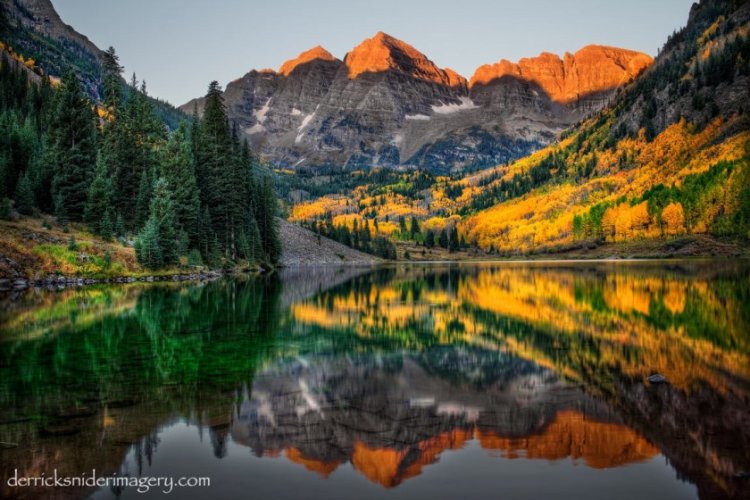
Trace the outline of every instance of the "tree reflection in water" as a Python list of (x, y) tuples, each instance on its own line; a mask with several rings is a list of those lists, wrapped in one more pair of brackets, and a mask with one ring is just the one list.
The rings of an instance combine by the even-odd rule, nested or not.
[[(158, 459), (158, 430), (178, 418), (197, 424), (213, 443), (216, 457), (224, 457), (228, 440), (249, 447), (256, 456), (280, 456), (325, 478), (346, 463), (377, 484), (392, 488), (420, 474), (443, 455), (472, 441), (501, 459), (571, 459), (590, 468), (610, 468), (646, 461), (660, 453), (666, 456), (680, 477), (695, 484), (701, 497), (747, 496), (749, 484), (740, 477), (750, 464), (750, 433), (747, 428), (750, 372), (750, 270), (744, 263), (648, 263), (452, 265), (405, 265), (371, 271), (325, 269), (259, 279), (219, 281), (201, 285), (136, 285), (86, 288), (6, 297), (0, 320), (0, 433), (4, 495), (12, 495), (5, 481), (15, 468), (27, 475), (53, 469), (73, 475), (85, 470), (118, 471), (129, 449), (145, 464)], [(651, 373), (662, 373), (670, 383), (653, 385), (646, 380)]]

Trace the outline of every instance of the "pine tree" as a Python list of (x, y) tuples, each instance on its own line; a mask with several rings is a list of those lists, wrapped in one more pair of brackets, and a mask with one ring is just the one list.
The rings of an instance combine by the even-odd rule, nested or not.
[[(99, 234), (101, 230), (101, 220), (104, 214), (108, 212), (112, 205), (112, 193), (111, 176), (101, 154), (97, 158), (97, 163), (94, 178), (89, 188), (88, 193), (87, 202), (84, 213), (84, 222), (86, 222), (93, 233)], [(110, 224), (110, 233), (113, 230)]]
[(163, 263), (161, 248), (159, 246), (159, 241), (160, 237), (158, 223), (154, 218), (149, 218), (141, 232), (139, 234), (135, 244), (136, 256), (139, 262), (146, 267), (153, 269), (157, 269), (161, 267)]
[(171, 136), (161, 153), (161, 174), (169, 186), (175, 204), (176, 218), (177, 223), (187, 234), (190, 242), (197, 244), (198, 236), (198, 221), (200, 210), (199, 190), (197, 186), (191, 145), (187, 133), (186, 126), (183, 122)]
[(134, 227), (142, 227), (147, 219), (149, 214), (149, 209), (152, 197), (153, 187), (151, 179), (148, 170), (144, 169), (142, 171), (135, 204), (134, 221)]
[(57, 221), (60, 225), (66, 226), (70, 221), (65, 203), (62, 195), (58, 193), (54, 198), (54, 214)]
[(449, 244), (448, 234), (446, 229), (443, 229), (440, 233), (438, 243), (440, 247), (444, 248), (448, 248)]
[(0, 153), (0, 200), (8, 197), (11, 193), (8, 192), (8, 185), (7, 178), (8, 164), (7, 155)]
[(119, 58), (116, 53), (114, 48), (110, 46), (105, 52), (103, 56), (102, 67), (103, 79), (102, 83), (103, 89), (103, 103), (110, 116), (111, 119), (116, 119), (122, 100), (122, 91), (121, 74), (123, 69), (119, 62)]
[(30, 180), (36, 206), (44, 212), (51, 213), (54, 208), (52, 193), (52, 185), (55, 168), (55, 160), (54, 149), (50, 145), (50, 141), (49, 134), (45, 132), (41, 134), (35, 153), (28, 170)]
[(454, 252), (458, 250), (460, 246), (458, 235), (456, 228), (452, 228), (448, 231), (450, 232), (449, 238), (449, 242), (448, 247), (450, 252)]
[(411, 219), (410, 230), (410, 234), (412, 239), (415, 239), (416, 237), (420, 232), (419, 222), (415, 216), (412, 216)]
[(405, 236), (407, 233), (407, 229), (406, 220), (403, 216), (399, 216), (398, 223), (399, 221), (399, 230), (401, 234)]
[(264, 176), (260, 181), (259, 188), (257, 192), (258, 200), (256, 204), (255, 218), (257, 222), (261, 238), (262, 245), (266, 259), (272, 263), (277, 263), (281, 255), (281, 243), (278, 232), (278, 225), (276, 219), (276, 198), (273, 189), (273, 183), (270, 176)]
[(113, 235), (113, 227), (110, 209), (107, 209), (101, 219), (98, 225), (98, 231), (101, 237), (106, 241), (111, 240)]
[(34, 198), (29, 179), (28, 174), (24, 174), (20, 178), (16, 187), (15, 198), (15, 205), (18, 212), (25, 215), (31, 215), (33, 212)]
[[(156, 151), (164, 141), (166, 132), (163, 124), (159, 123), (155, 115), (153, 106), (144, 93), (145, 89), (144, 84), (139, 91), (137, 81), (133, 74), (133, 80), (128, 88), (128, 99), (117, 114), (116, 119), (107, 129), (105, 133), (106, 158), (113, 163), (114, 182), (116, 197), (116, 210), (123, 215), (127, 227), (135, 229), (142, 226), (148, 213), (148, 204), (138, 203), (144, 192), (141, 190), (144, 171), (151, 182), (151, 176), (157, 165)], [(141, 211), (137, 213), (139, 206)]]
[(157, 243), (161, 253), (161, 260), (164, 265), (171, 265), (177, 263), (178, 255), (178, 246), (177, 233), (175, 225), (176, 217), (175, 205), (170, 192), (167, 182), (163, 179), (159, 179), (156, 183), (153, 192), (153, 197), (150, 204), (150, 209), (149, 218), (147, 224), (155, 225), (158, 234), (157, 239)]
[(428, 231), (426, 236), (425, 239), (425, 246), (429, 248), (431, 248), (435, 246), (435, 236), (433, 231)]
[(64, 213), (73, 220), (81, 220), (85, 207), (89, 184), (93, 175), (96, 153), (94, 116), (91, 104), (84, 95), (76, 75), (69, 71), (62, 79), (58, 102), (53, 121), (53, 135), (55, 154), (55, 169), (52, 186), (52, 190), (58, 205), (55, 210), (59, 213)]
[(122, 215), (118, 213), (116, 217), (114, 228), (114, 234), (118, 237), (124, 237), (126, 233), (125, 224)]
[(218, 83), (213, 81), (209, 87), (196, 150), (196, 176), (201, 187), (201, 202), (208, 210), (211, 216), (212, 230), (218, 241), (220, 250), (232, 258), (233, 232), (232, 218), (234, 214), (232, 203), (234, 197), (230, 191), (238, 187), (233, 174), (236, 169), (232, 152), (232, 141), (222, 93)]

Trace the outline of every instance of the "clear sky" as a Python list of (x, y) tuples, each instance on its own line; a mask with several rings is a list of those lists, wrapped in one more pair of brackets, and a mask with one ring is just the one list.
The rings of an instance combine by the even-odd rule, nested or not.
[(685, 24), (692, 0), (450, 0), (92, 0), (51, 0), (63, 19), (103, 49), (111, 45), (115, 47), (128, 76), (135, 71), (139, 79), (145, 79), (150, 93), (178, 105), (205, 93), (208, 83), (215, 79), (223, 85), (254, 68), (278, 68), (282, 62), (319, 43), (340, 59), (361, 41), (381, 30), (413, 45), (441, 67), (450, 67), (467, 77), (481, 64), (536, 55), (543, 51), (561, 54), (592, 43), (635, 49), (654, 55), (673, 31)]

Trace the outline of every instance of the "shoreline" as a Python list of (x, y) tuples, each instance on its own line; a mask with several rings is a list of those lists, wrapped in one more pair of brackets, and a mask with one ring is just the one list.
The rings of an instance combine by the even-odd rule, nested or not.
[(738, 256), (714, 255), (697, 255), (677, 256), (673, 255), (634, 257), (572, 257), (552, 258), (548, 255), (537, 258), (513, 258), (432, 260), (398, 260), (369, 263), (354, 262), (328, 263), (318, 263), (283, 265), (274, 268), (234, 269), (162, 274), (145, 274), (108, 277), (49, 275), (43, 278), (31, 278), (20, 276), (0, 276), (0, 293), (21, 292), (31, 289), (45, 289), (49, 291), (61, 290), (71, 287), (79, 287), (95, 285), (115, 285), (137, 283), (172, 282), (205, 282), (233, 276), (261, 276), (290, 269), (321, 268), (367, 268), (376, 269), (407, 265), (427, 266), (440, 265), (555, 265), (578, 264), (621, 264), (685, 262), (715, 261), (728, 262), (750, 262), (750, 255), (743, 254)]
[(238, 272), (231, 270), (227, 272), (221, 271), (213, 271), (194, 273), (184, 273), (157, 275), (123, 276), (105, 278), (77, 276), (51, 275), (41, 278), (13, 277), (0, 277), (0, 292), (23, 291), (32, 288), (45, 288), (51, 291), (58, 289), (62, 289), (74, 286), (79, 287), (100, 284), (125, 284), (139, 282), (151, 282), (170, 281), (174, 282), (191, 281), (208, 281), (237, 274)]

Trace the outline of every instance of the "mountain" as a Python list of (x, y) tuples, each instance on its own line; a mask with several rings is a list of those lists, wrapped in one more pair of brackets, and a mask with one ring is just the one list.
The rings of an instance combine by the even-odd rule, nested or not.
[(698, 235), (732, 238), (745, 242), (750, 238), (750, 119), (746, 100), (750, 90), (750, 3), (730, 0), (704, 0), (692, 7), (686, 27), (671, 36), (652, 65), (614, 100), (612, 105), (568, 133), (562, 140), (518, 162), (461, 181), (457, 188), (467, 201), (468, 215), (458, 226), (465, 238), (483, 248), (510, 253), (560, 250), (597, 245), (659, 239), (671, 241), (673, 253), (698, 243)]
[[(746, 2), (705, 0), (691, 9), (686, 27), (671, 35), (654, 62), (643, 70), (649, 58), (604, 47), (588, 47), (560, 58), (547, 54), (513, 63), (505, 61), (478, 68), (467, 85), (472, 104), (483, 107), (496, 106), (499, 113), (514, 114), (521, 121), (536, 109), (541, 116), (590, 116), (561, 134), (558, 140), (526, 157), (472, 174), (445, 179), (416, 172), (372, 173), (358, 187), (295, 203), (289, 219), (311, 226), (337, 227), (363, 224), (406, 245), (412, 259), (418, 253), (430, 260), (432, 244), (446, 246), (449, 238), (439, 239), (442, 232), (457, 232), (459, 242), (479, 253), (521, 254), (566, 251), (604, 255), (657, 255), (734, 254), (746, 247), (750, 232), (750, 120), (746, 101), (750, 88), (750, 6)], [(620, 87), (614, 94), (594, 91), (599, 87)], [(536, 94), (522, 81), (533, 81)], [(301, 188), (313, 191), (314, 185), (309, 181)]]
[[(42, 73), (59, 79), (68, 71), (72, 71), (77, 75), (89, 97), (96, 102), (101, 99), (103, 91), (101, 65), (105, 53), (86, 37), (64, 22), (54, 8), (50, 0), (3, 0), (0, 4), (0, 41), (4, 47), (24, 57), (27, 61), (31, 60), (35, 69)], [(181, 120), (187, 117), (165, 101), (149, 97), (158, 115), (171, 129), (175, 129)], [(126, 93), (128, 88), (123, 80), (123, 87)]]
[(0, 9), (3, 19), (2, 40), (16, 51), (33, 60), (42, 67), (47, 74), (61, 77), (67, 70), (73, 70), (78, 76), (91, 97), (99, 98), (101, 93), (99, 67), (104, 53), (85, 36), (77, 32), (70, 26), (64, 23), (49, 0), (7, 0), (2, 3)]
[[(469, 81), (449, 68), (440, 68), (413, 46), (381, 32), (357, 45), (340, 61), (319, 45), (284, 63), (278, 70), (254, 70), (227, 85), (225, 95), (229, 116), (266, 158), (279, 166), (319, 171), (333, 171), (380, 166), (413, 166), (439, 173), (490, 166), (516, 159), (552, 141), (562, 130), (605, 105), (618, 88), (632, 80), (652, 62), (649, 55), (611, 47), (589, 46), (562, 58), (548, 53), (513, 64), (507, 61), (481, 67)], [(194, 99), (179, 108), (188, 113), (202, 111), (203, 99)]]

